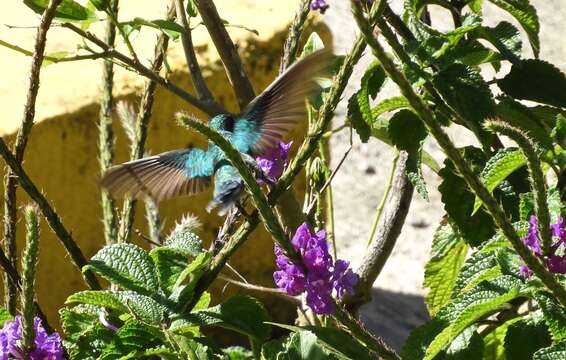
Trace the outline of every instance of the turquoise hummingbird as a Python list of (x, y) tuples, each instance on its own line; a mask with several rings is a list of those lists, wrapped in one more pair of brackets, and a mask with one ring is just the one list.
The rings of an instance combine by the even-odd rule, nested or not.
[[(207, 149), (191, 148), (171, 151), (124, 163), (110, 168), (102, 178), (101, 185), (114, 195), (128, 195), (135, 198), (151, 197), (157, 202), (183, 195), (191, 195), (205, 190), (214, 178), (214, 187), (213, 198), (207, 206), (208, 212), (219, 206), (219, 214), (223, 215), (237, 203), (244, 190), (243, 182), (238, 172), (225, 157), (222, 151), (210, 141)], [(330, 51), (320, 50), (304, 57), (291, 66), (268, 86), (264, 91), (248, 104), (240, 114), (223, 113), (209, 119), (208, 125), (223, 135), (240, 152), (247, 155), (247, 159), (266, 154), (299, 122), (305, 119), (307, 114), (305, 99), (320, 89), (316, 79), (326, 74), (330, 65)]]

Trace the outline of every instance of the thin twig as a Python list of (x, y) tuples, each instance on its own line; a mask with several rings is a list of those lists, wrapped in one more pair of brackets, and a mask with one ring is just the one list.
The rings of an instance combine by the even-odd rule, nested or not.
[[(78, 55), (60, 58), (49, 56), (44, 56), (43, 59), (44, 61), (48, 61), (52, 63), (56, 63), (71, 62), (85, 60), (92, 60), (106, 57), (110, 56), (108, 52), (101, 52), (97, 53), (81, 55)], [(0, 45), (20, 53), (27, 56), (33, 56), (33, 52), (30, 51), (13, 44), (7, 42), (0, 39)]]
[(295, 305), (300, 305), (301, 301), (293, 296), (288, 295), (279, 288), (271, 288), (243, 282), (236, 280), (222, 274), (219, 274), (218, 278), (232, 284), (248, 290), (256, 291), (264, 293), (272, 294), (278, 297)]
[(496, 223), (516, 251), (526, 264), (554, 295), (562, 305), (566, 308), (566, 290), (556, 279), (522, 242), (514, 228), (496, 200), (485, 187), (479, 178), (472, 170), (435, 118), (433, 113), (426, 103), (416, 94), (408, 80), (387, 55), (384, 49), (374, 36), (371, 25), (365, 20), (356, 3), (352, 0), (352, 7), (355, 18), (374, 54), (381, 63), (385, 72), (398, 86), (403, 96), (407, 98), (411, 106), (419, 116), (438, 143), (463, 177), (468, 185), (484, 204)]
[[(112, 114), (114, 102), (113, 95), (114, 76), (113, 63), (110, 59), (104, 59), (102, 66), (102, 90), (99, 115), (99, 161), (100, 173), (103, 174), (112, 166), (114, 155), (114, 136), (112, 128)], [(102, 217), (106, 244), (111, 244), (115, 243), (117, 239), (115, 201), (106, 189), (101, 189), (101, 197)], [(104, 42), (113, 49), (116, 35), (116, 27), (113, 21), (109, 19), (106, 22), (105, 37)], [(112, 9), (111, 11), (117, 13), (118, 9), (119, 0), (112, 0), (109, 5)]]
[(191, 30), (187, 19), (183, 0), (174, 0), (175, 4), (177, 23), (185, 29), (181, 34), (181, 39), (186, 60), (192, 82), (198, 97), (201, 100), (206, 100), (211, 102), (215, 102), (214, 98), (206, 84), (196, 57), (192, 36), (192, 30)]
[(287, 38), (285, 42), (283, 54), (280, 65), (279, 74), (283, 73), (294, 61), (296, 57), (298, 48), (299, 40), (303, 31), (305, 22), (310, 10), (310, 4), (311, 0), (301, 0), (299, 7), (289, 29)]
[(7, 164), (18, 178), (20, 184), (33, 201), (38, 205), (43, 215), (54, 232), (58, 237), (67, 251), (76, 267), (81, 271), (87, 285), (92, 289), (97, 290), (101, 288), (93, 272), (88, 269), (82, 271), (83, 267), (87, 265), (87, 261), (79, 247), (69, 232), (62, 223), (58, 215), (41, 192), (37, 188), (7, 146), (3, 139), (0, 137), (0, 154), (4, 159)]
[[(130, 158), (132, 160), (140, 159), (144, 156), (148, 125), (151, 118), (156, 88), (156, 82), (150, 79), (146, 82), (137, 116), (135, 120), (135, 137), (132, 141), (131, 147)], [(135, 215), (135, 207), (136, 201), (130, 198), (126, 198), (123, 203), (122, 212), (118, 236), (119, 242), (127, 242), (130, 236), (131, 230)], [(158, 37), (154, 49), (154, 57), (151, 67), (151, 71), (158, 74), (163, 64), (168, 47), (169, 39), (165, 34), (161, 33)], [(174, 18), (175, 14), (175, 10), (174, 6), (170, 6), (167, 10), (167, 19), (170, 20)]]
[(211, 116), (223, 112), (223, 109), (216, 104), (203, 101), (179, 87), (167, 79), (162, 77), (157, 73), (140, 63), (118, 51), (109, 47), (106, 43), (91, 33), (83, 30), (71, 23), (66, 23), (61, 26), (69, 29), (84, 38), (90, 41), (108, 53), (110, 57), (115, 58), (144, 76), (154, 81), (158, 84), (200, 110)]
[[(35, 116), (35, 109), (36, 101), (39, 89), (41, 65), (43, 64), (47, 33), (54, 18), (56, 9), (62, 0), (51, 0), (41, 18), (37, 31), (29, 78), (26, 102), (24, 108), (21, 125), (16, 136), (15, 144), (13, 150), (16, 163), (21, 164), (24, 157), (24, 153), (33, 124)], [(16, 206), (16, 189), (18, 181), (13, 170), (6, 168), (4, 183), (4, 243), (6, 247), (7, 256), (12, 265), (16, 268), (17, 260), (16, 231), (17, 216)], [(7, 279), (5, 288), (6, 304), (9, 312), (14, 315), (16, 308), (16, 284)]]
[(345, 302), (351, 312), (356, 313), (360, 306), (371, 300), (371, 290), (374, 283), (383, 268), (393, 249), (404, 225), (410, 206), (414, 188), (406, 175), (408, 156), (407, 152), (401, 150), (394, 165), (395, 170), (389, 198), (388, 196), (385, 210), (380, 219), (377, 233), (365, 255), (357, 272), (359, 276), (359, 280), (356, 286), (354, 294), (346, 299)]
[(250, 81), (245, 71), (235, 46), (226, 30), (224, 23), (219, 15), (213, 0), (196, 0), (199, 13), (207, 29), (225, 67), (227, 75), (236, 95), (240, 109), (242, 109), (255, 97), (255, 93)]

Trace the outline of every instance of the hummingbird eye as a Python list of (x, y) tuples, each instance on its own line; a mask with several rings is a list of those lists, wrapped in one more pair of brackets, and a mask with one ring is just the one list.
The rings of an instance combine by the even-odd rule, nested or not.
[(224, 130), (231, 132), (235, 129), (234, 128), (235, 121), (234, 117), (230, 115), (226, 115), (224, 122)]

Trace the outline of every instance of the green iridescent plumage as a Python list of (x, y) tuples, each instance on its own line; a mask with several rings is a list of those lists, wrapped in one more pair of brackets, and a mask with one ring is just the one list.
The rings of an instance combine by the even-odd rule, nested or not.
[[(115, 195), (127, 194), (133, 197), (149, 196), (159, 201), (183, 195), (189, 195), (205, 190), (214, 176), (215, 184), (213, 198), (208, 209), (221, 205), (221, 213), (229, 208), (239, 197), (243, 189), (240, 176), (224, 157), (223, 152), (215, 145), (210, 142), (206, 150), (194, 148), (172, 151), (114, 166), (103, 177), (101, 185)], [(314, 94), (319, 88), (315, 78), (325, 75), (330, 66), (330, 51), (322, 50), (306, 56), (294, 64), (257, 97), (239, 114), (219, 114), (210, 119), (208, 124), (227, 138), (239, 152), (253, 156), (263, 155), (273, 148), (296, 124), (306, 118), (305, 98)]]

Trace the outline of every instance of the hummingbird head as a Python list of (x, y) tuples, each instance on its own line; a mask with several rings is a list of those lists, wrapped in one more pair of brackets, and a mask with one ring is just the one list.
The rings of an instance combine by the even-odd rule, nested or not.
[(209, 126), (214, 129), (218, 131), (225, 131), (232, 132), (234, 127), (234, 118), (232, 115), (228, 114), (220, 114), (213, 117), (209, 120)]

